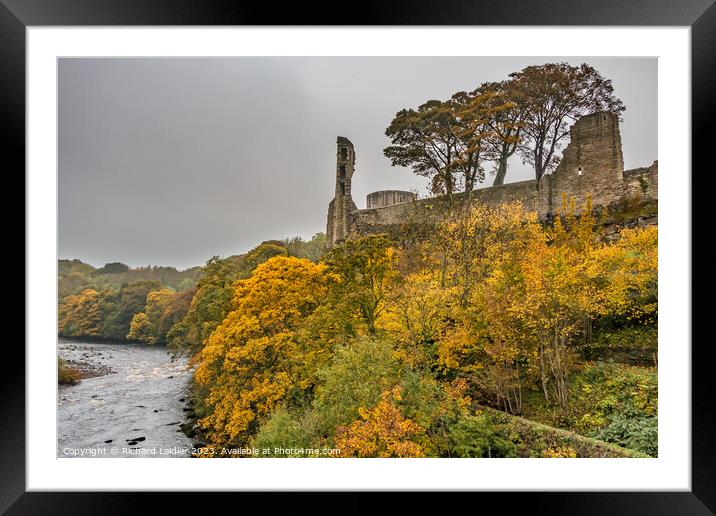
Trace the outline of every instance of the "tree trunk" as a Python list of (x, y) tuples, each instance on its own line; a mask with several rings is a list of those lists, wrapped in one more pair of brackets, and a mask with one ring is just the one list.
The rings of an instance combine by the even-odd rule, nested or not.
[(549, 403), (550, 401), (548, 390), (547, 376), (545, 369), (545, 360), (544, 347), (543, 343), (540, 343), (540, 357), (541, 375), (541, 379), (544, 397), (546, 402)]
[(538, 183), (542, 176), (543, 171), (542, 156), (541, 152), (539, 150), (539, 146), (534, 149), (534, 163), (535, 177)]
[(504, 181), (507, 171), (507, 158), (504, 156), (502, 156), (499, 161), (498, 171), (497, 171), (494, 182), (493, 181), (493, 186), (503, 185)]

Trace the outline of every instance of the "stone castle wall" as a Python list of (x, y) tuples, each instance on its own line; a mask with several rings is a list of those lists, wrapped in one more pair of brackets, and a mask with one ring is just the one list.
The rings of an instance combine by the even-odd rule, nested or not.
[(607, 113), (596, 113), (580, 118), (570, 129), (570, 142), (564, 150), (561, 162), (553, 173), (544, 176), (540, 183), (542, 202), (538, 212), (542, 218), (553, 213), (561, 208), (563, 196), (574, 198), (577, 208), (586, 206), (587, 196), (591, 197), (593, 207), (607, 207), (620, 202), (624, 196), (623, 173), (624, 169), (618, 116)]
[[(591, 198), (593, 208), (597, 211), (613, 208), (623, 211), (624, 205), (633, 211), (636, 206), (647, 206), (646, 211), (642, 210), (639, 217), (656, 223), (656, 212), (658, 201), (658, 161), (647, 167), (624, 171), (622, 149), (618, 116), (608, 113), (599, 112), (580, 118), (570, 129), (570, 140), (564, 151), (559, 165), (552, 173), (544, 175), (539, 182), (531, 180), (484, 188), (455, 195), (456, 200), (470, 199), (479, 202), (495, 205), (506, 202), (521, 201), (527, 210), (536, 212), (541, 219), (548, 220), (562, 208), (563, 199), (575, 199), (577, 214), (586, 204), (587, 198)], [(388, 191), (371, 193), (368, 197), (368, 209), (353, 209), (343, 223), (347, 231), (339, 238), (333, 238), (337, 233), (329, 234), (328, 242), (332, 245), (352, 232), (360, 234), (380, 232), (400, 233), (406, 224), (411, 224), (430, 212), (432, 206), (441, 201), (440, 197), (417, 200), (408, 197), (409, 192)], [(329, 207), (329, 228), (332, 215)]]
[(658, 199), (658, 163), (656, 160), (651, 166), (624, 171), (624, 185), (627, 195), (631, 198), (641, 197), (647, 199)]

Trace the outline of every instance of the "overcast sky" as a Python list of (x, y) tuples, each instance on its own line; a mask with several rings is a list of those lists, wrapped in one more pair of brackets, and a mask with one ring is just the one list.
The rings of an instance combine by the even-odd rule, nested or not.
[[(475, 89), (481, 82), (502, 80), (527, 65), (554, 61), (587, 62), (613, 81), (616, 95), (627, 105), (621, 130), (626, 169), (647, 165), (657, 159), (657, 59), (613, 58), (450, 58), (262, 58), (130, 59), (59, 59), (59, 258), (77, 258), (96, 266), (116, 260), (131, 265), (171, 265), (181, 268), (204, 264), (212, 255), (226, 256), (247, 251), (263, 240), (296, 236), (307, 238), (325, 229), (327, 208), (334, 192), (336, 135), (345, 136), (356, 145), (356, 172), (353, 179), (353, 197), (359, 208), (365, 207), (366, 194), (380, 189), (415, 189), (427, 196), (427, 181), (404, 168), (392, 167), (381, 151), (390, 143), (383, 133), (397, 111), (434, 99), (448, 99), (454, 92)], [(533, 170), (512, 159), (506, 183), (532, 178)]]

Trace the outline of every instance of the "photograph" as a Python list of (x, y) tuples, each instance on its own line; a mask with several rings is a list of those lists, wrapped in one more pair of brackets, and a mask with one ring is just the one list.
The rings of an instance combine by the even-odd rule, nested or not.
[(659, 459), (659, 273), (658, 234), (659, 58), (612, 56), (381, 56), (77, 57), (57, 57), (57, 346), (44, 348), (57, 363), (57, 459), (135, 458), (340, 459), (354, 458), (533, 459)]
[(700, 307), (693, 292), (693, 243), (704, 241), (692, 226), (708, 220), (691, 212), (708, 188), (692, 181), (712, 144), (714, 0), (685, 0), (686, 4), (554, 2), (548, 7), (520, 0), (501, 5), (460, 0), (440, 4), (355, 9), (349, 17), (331, 11), (319, 22), (307, 6), (280, 11), (268, 6), (128, 4), (111, 0), (63, 2), (0, 0), (2, 110), (10, 176), (25, 180), (25, 353), (12, 354), (2, 377), (6, 410), (0, 514), (128, 514), (157, 494), (179, 513), (202, 511), (208, 498), (285, 498), (292, 510), (315, 491), (314, 512), (339, 506), (358, 514), (376, 505), (371, 493), (411, 492), (408, 513), (439, 493), (509, 499), (513, 511), (540, 514), (713, 514), (712, 380), (708, 344), (694, 332)]

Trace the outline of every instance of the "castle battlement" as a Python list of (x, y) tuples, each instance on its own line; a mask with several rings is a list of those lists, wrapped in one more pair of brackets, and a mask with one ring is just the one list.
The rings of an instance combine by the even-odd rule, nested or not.
[[(596, 210), (630, 203), (635, 200), (656, 205), (658, 201), (658, 161), (646, 167), (624, 171), (624, 166), (618, 116), (610, 113), (600, 112), (581, 117), (570, 129), (570, 143), (565, 147), (560, 163), (552, 173), (544, 175), (539, 182), (530, 180), (483, 188), (453, 196), (457, 200), (463, 199), (469, 194), (470, 200), (490, 204), (520, 201), (527, 210), (535, 211), (542, 220), (550, 219), (561, 206), (563, 196), (574, 199), (578, 210), (585, 205), (588, 196)], [(365, 233), (386, 230), (409, 220), (411, 213), (421, 206), (428, 206), (441, 198), (416, 199), (412, 192), (393, 190), (374, 192), (368, 195), (366, 209), (357, 209), (350, 194), (350, 184), (354, 172), (355, 154), (352, 142), (339, 136), (337, 155), (336, 195), (329, 205), (327, 228), (327, 241), (329, 246), (341, 241), (352, 232)]]

